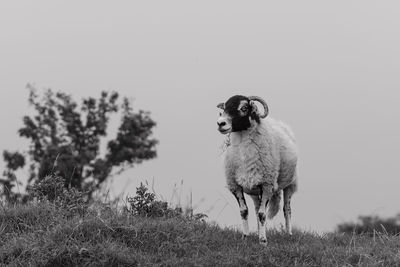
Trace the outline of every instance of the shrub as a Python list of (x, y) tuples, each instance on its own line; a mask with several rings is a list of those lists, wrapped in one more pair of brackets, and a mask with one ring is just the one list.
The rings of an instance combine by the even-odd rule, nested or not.
[(395, 217), (386, 219), (376, 216), (359, 216), (357, 223), (349, 222), (337, 225), (337, 232), (347, 233), (364, 234), (374, 235), (374, 233), (380, 233), (392, 235), (396, 235), (400, 233), (400, 214)]
[[(18, 131), (19, 136), (25, 138), (31, 143), (25, 153), (4, 151), (3, 156), (6, 166), (6, 170), (14, 172), (28, 164), (29, 168), (29, 174), (28, 183), (37, 182), (49, 173), (56, 174), (68, 179), (68, 183), (72, 187), (87, 191), (87, 198), (102, 185), (113, 172), (120, 172), (157, 156), (156, 150), (157, 140), (152, 138), (153, 130), (156, 124), (151, 117), (149, 112), (141, 110), (134, 111), (131, 102), (128, 98), (120, 99), (118, 92), (102, 92), (98, 98), (93, 97), (83, 98), (80, 105), (72, 96), (61, 91), (57, 92), (49, 89), (41, 93), (33, 86), (28, 84), (29, 94), (28, 101), (34, 112), (23, 117), (22, 127)], [(100, 153), (103, 139), (108, 133), (107, 127), (113, 114), (119, 112), (121, 116), (121, 122), (118, 127), (116, 137), (106, 144), (106, 150), (104, 154)], [(7, 179), (0, 179), (0, 184), (7, 188), (2, 194), (8, 199), (12, 187), (18, 184), (14, 178), (4, 177)]]

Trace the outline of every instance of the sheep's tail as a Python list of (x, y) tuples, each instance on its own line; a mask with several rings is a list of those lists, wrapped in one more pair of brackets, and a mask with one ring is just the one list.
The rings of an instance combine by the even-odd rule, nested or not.
[(268, 205), (268, 218), (271, 219), (276, 216), (280, 208), (281, 196), (281, 194), (282, 190), (280, 190), (273, 194), (273, 195), (271, 199), (269, 200)]

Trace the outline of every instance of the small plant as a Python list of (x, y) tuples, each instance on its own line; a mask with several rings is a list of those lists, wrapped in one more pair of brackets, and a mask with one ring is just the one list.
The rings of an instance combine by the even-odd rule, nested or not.
[(51, 202), (55, 201), (59, 198), (64, 196), (65, 192), (64, 184), (64, 180), (62, 177), (53, 175), (49, 175), (33, 185), (29, 190), (31, 197), (35, 197), (39, 200), (47, 200)]
[(182, 209), (178, 208), (173, 209), (169, 207), (167, 202), (156, 200), (156, 197), (154, 193), (148, 192), (148, 189), (142, 182), (139, 187), (136, 188), (136, 195), (133, 197), (128, 197), (127, 200), (130, 206), (128, 209), (132, 214), (147, 217), (161, 217), (165, 216), (170, 217), (174, 217), (182, 215)]
[(192, 208), (188, 208), (184, 210), (179, 207), (172, 209), (168, 204), (168, 202), (162, 201), (157, 200), (155, 193), (149, 192), (147, 187), (142, 182), (139, 187), (136, 188), (136, 195), (133, 197), (128, 197), (127, 201), (129, 204), (128, 211), (134, 215), (142, 216), (147, 217), (167, 217), (169, 218), (174, 217), (178, 217), (183, 218), (188, 220), (199, 221), (204, 222), (208, 215), (201, 213), (194, 213)]
[(75, 188), (65, 188), (65, 180), (61, 176), (49, 175), (44, 178), (34, 185), (29, 189), (29, 193), (31, 197), (36, 197), (40, 201), (48, 201), (62, 208), (66, 211), (68, 216), (72, 216), (72, 215), (77, 213), (83, 216), (87, 210), (88, 206), (86, 199), (86, 194), (82, 192)]

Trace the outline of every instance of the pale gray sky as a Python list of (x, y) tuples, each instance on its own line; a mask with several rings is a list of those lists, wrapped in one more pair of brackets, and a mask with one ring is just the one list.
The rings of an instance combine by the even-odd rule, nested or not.
[[(198, 213), (211, 208), (210, 217), (225, 225), (240, 225), (240, 217), (234, 199), (226, 189), (222, 166), (221, 147), (224, 138), (215, 130), (218, 111), (214, 106), (234, 94), (259, 95), (269, 102), (272, 116), (290, 124), (296, 134), (300, 148), (300, 188), (293, 201), (293, 221), (298, 227), (315, 230), (331, 230), (338, 223), (356, 218), (360, 214), (394, 215), (400, 211), (398, 189), (400, 184), (398, 156), (400, 149), (400, 90), (400, 4), (396, 1), (278, 1), (38, 1), (5, 1), (0, 2), (0, 115), (1, 129), (0, 150), (26, 147), (27, 143), (16, 135), (22, 116), (28, 112), (26, 83), (32, 83), (39, 87), (65, 91), (79, 98), (86, 96), (98, 96), (101, 90), (115, 90), (134, 99), (135, 107), (150, 110), (158, 125), (154, 133), (160, 141), (158, 159), (146, 163), (115, 178), (112, 187), (115, 194), (133, 192), (139, 181), (155, 179), (155, 190), (169, 200), (174, 184), (183, 179), (182, 203), (191, 189)], [(281, 217), (274, 221), (279, 224)]]

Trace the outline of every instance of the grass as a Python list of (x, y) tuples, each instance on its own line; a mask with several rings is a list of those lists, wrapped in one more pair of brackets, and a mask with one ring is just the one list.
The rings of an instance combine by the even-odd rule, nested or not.
[(181, 217), (169, 218), (149, 218), (131, 215), (106, 206), (101, 206), (86, 213), (84, 217), (66, 215), (64, 211), (49, 202), (0, 207), (0, 266), (7, 266), (400, 266), (400, 237), (379, 234), (374, 237), (332, 233), (322, 235), (306, 232), (296, 231), (290, 236), (275, 230), (268, 231), (268, 247), (259, 246), (256, 235), (252, 235), (244, 241), (240, 232), (230, 229), (222, 229), (216, 225)]

